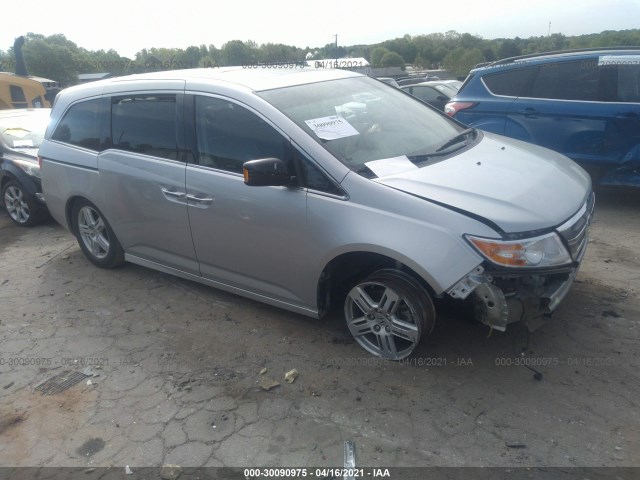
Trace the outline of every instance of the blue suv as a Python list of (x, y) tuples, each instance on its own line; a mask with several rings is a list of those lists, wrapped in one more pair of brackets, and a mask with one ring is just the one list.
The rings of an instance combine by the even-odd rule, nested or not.
[(574, 160), (591, 173), (595, 183), (602, 185), (622, 185), (640, 187), (640, 48), (620, 48), (556, 52), (516, 57), (481, 65), (471, 71), (457, 95), (444, 107), (447, 114), (468, 125), (556, 150)]

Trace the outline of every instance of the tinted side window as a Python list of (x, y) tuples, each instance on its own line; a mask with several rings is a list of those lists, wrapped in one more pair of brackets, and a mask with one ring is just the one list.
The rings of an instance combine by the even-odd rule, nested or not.
[(521, 95), (527, 86), (529, 80), (534, 70), (530, 67), (524, 68), (503, 71), (498, 73), (491, 74), (483, 76), (483, 81), (491, 93), (497, 95), (517, 97)]
[(10, 91), (12, 102), (26, 102), (26, 100), (24, 92), (22, 88), (22, 87), (14, 85), (10, 85)]
[(433, 88), (424, 86), (422, 87), (412, 87), (412, 94), (418, 98), (424, 101), (436, 101), (439, 96), (442, 94)]
[(312, 190), (323, 192), (339, 196), (343, 196), (344, 192), (338, 187), (329, 178), (318, 166), (294, 148), (294, 156), (297, 162), (300, 166), (301, 173), (303, 178), (302, 185)]
[(177, 160), (176, 109), (176, 95), (153, 95), (151, 96), (136, 96), (116, 97), (112, 98), (112, 142), (114, 148), (170, 159)]
[(617, 67), (618, 71), (618, 100), (622, 102), (640, 102), (640, 65), (620, 65)]
[(107, 111), (102, 108), (103, 102), (101, 99), (94, 99), (75, 104), (67, 111), (58, 125), (52, 136), (52, 140), (58, 141), (97, 151), (101, 150), (101, 136), (104, 143), (105, 136), (100, 133), (103, 127), (107, 127), (106, 118)]
[(10, 85), (10, 93), (12, 102), (14, 108), (27, 108), (28, 106), (23, 89), (19, 86), (14, 85)]
[(592, 60), (557, 63), (550, 63), (540, 67), (532, 86), (530, 97), (537, 98), (591, 101), (598, 101), (599, 71), (596, 59)]
[(242, 164), (249, 160), (272, 157), (287, 161), (286, 140), (272, 127), (258, 116), (243, 107), (228, 101), (216, 98), (197, 96), (195, 109), (198, 162), (203, 165), (232, 172), (242, 173)]

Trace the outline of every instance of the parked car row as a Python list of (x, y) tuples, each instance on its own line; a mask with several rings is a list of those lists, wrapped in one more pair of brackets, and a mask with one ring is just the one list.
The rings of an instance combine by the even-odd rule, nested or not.
[(42, 193), (40, 169), (37, 157), (37, 153), (44, 136), (49, 120), (51, 108), (40, 108), (36, 109), (22, 109), (0, 110), (0, 190), (2, 197), (2, 203), (12, 221), (21, 226), (33, 226), (46, 217), (47, 210)]
[(434, 107), (441, 111), (444, 111), (445, 105), (457, 94), (458, 90), (453, 84), (446, 81), (431, 81), (404, 86), (400, 87), (403, 90)]
[(640, 48), (627, 48), (583, 50), (516, 57), (485, 65), (472, 70), (458, 93), (445, 107), (445, 113), (468, 125), (552, 149), (576, 161), (591, 173), (596, 183), (606, 185), (640, 186)]
[(589, 223), (594, 203), (589, 176), (571, 160), (553, 151), (463, 125), (403, 91), (357, 73), (337, 70), (282, 71), (223, 68), (176, 71), (121, 77), (69, 88), (59, 94), (39, 152), (44, 196), (51, 215), (74, 234), (86, 258), (99, 267), (113, 268), (127, 260), (316, 318), (334, 310), (341, 311), (356, 342), (371, 354), (397, 361), (411, 354), (435, 325), (435, 299), (472, 303), (478, 320), (501, 332), (512, 322), (522, 321), (532, 328), (557, 308), (572, 284), (586, 248)]

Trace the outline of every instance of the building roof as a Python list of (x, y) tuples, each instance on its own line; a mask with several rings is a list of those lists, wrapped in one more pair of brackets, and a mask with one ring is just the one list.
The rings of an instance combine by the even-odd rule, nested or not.
[(78, 77), (79, 81), (82, 82), (101, 80), (107, 78), (109, 78), (112, 74), (109, 72), (102, 72), (100, 73), (91, 73), (79, 74)]

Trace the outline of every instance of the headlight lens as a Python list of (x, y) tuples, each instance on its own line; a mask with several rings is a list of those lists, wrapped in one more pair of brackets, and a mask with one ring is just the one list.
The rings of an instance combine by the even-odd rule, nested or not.
[(528, 239), (509, 241), (477, 237), (469, 235), (464, 235), (470, 242), (485, 258), (498, 265), (510, 267), (545, 267), (566, 264), (572, 261), (570, 256), (557, 234), (551, 233), (546, 235)]
[(13, 160), (14, 163), (29, 175), (34, 177), (41, 178), (40, 168), (38, 163), (25, 160)]

